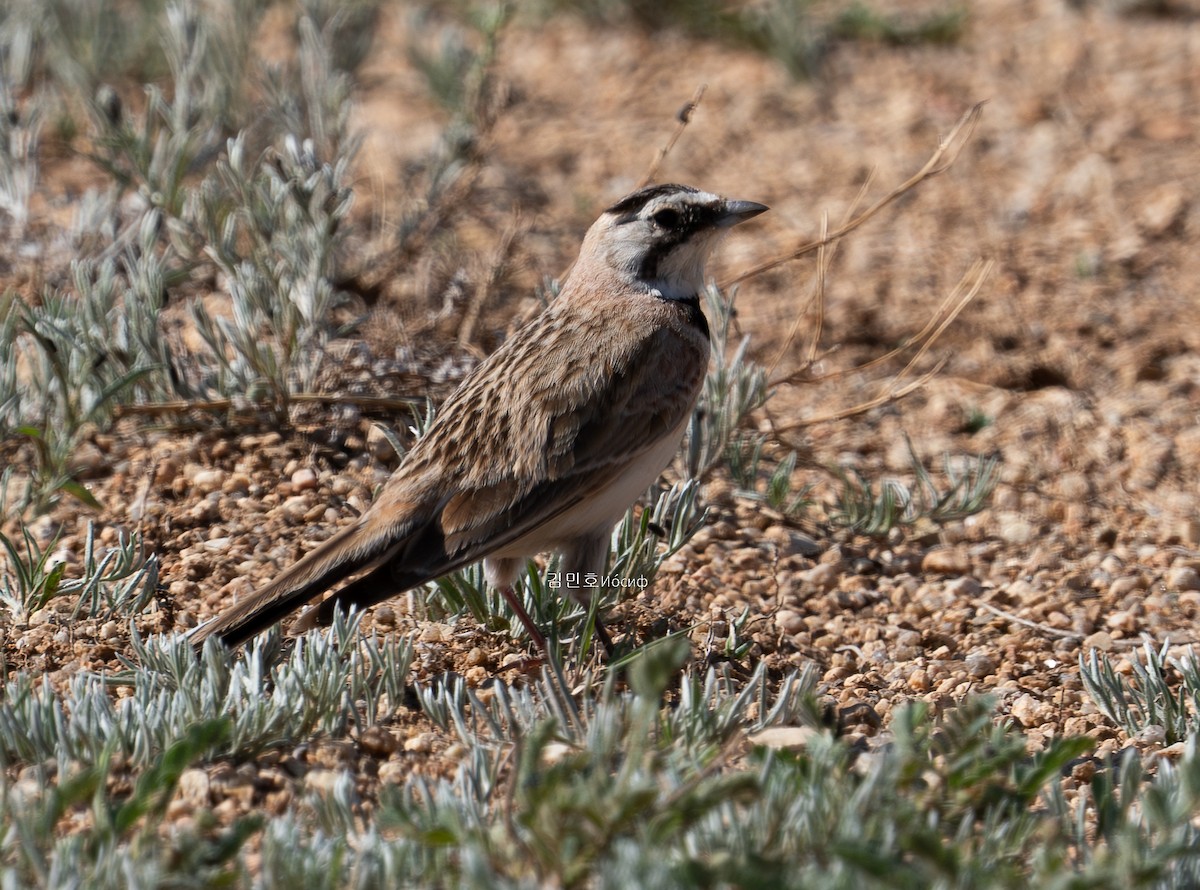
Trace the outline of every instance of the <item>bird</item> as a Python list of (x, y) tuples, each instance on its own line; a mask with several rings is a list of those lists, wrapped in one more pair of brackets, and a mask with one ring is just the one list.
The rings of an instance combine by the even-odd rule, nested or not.
[[(546, 652), (545, 639), (512, 590), (521, 568), (532, 555), (557, 550), (567, 579), (603, 573), (613, 527), (676, 455), (702, 388), (709, 361), (709, 328), (700, 304), (706, 281), (706, 262), (725, 232), (769, 209), (761, 203), (730, 199), (683, 184), (659, 184), (642, 187), (608, 207), (587, 231), (576, 259), (555, 298), (465, 377), (365, 511), (261, 588), (188, 634), (198, 652), (210, 636), (233, 648), (340, 584), (349, 581), (293, 623), (292, 633), (331, 622), (337, 610), (363, 609), (483, 559), (485, 580), (508, 600), (536, 644)], [(567, 593), (587, 606), (591, 589), (573, 585)], [(597, 635), (611, 653), (611, 639), (597, 621)]]

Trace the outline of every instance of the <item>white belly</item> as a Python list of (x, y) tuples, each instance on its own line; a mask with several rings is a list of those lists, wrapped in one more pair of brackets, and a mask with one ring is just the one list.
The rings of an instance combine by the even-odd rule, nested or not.
[(552, 520), (546, 526), (534, 529), (518, 540), (492, 554), (491, 558), (524, 558), (540, 552), (556, 550), (581, 538), (603, 535), (609, 532), (630, 506), (655, 482), (677, 452), (689, 419), (633, 462), (602, 491), (578, 504)]

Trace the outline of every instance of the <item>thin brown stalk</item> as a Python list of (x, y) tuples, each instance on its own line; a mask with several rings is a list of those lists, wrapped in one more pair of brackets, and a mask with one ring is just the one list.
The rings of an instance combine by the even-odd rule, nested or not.
[(506, 228), (493, 254), (485, 275), (477, 282), (461, 320), (457, 337), (458, 346), (468, 348), (472, 343), (474, 332), (484, 304), (489, 296), (495, 292), (507, 268), (511, 262), (514, 249), (520, 238), (527, 230), (518, 213)]
[[(824, 243), (818, 253), (817, 273), (810, 296), (796, 317), (786, 338), (767, 368), (768, 377), (773, 374), (785, 355), (789, 353), (812, 306), (817, 306), (817, 321), (815, 331), (811, 338), (807, 357), (801, 369), (791, 372), (789, 378), (802, 373), (816, 363), (824, 314), (824, 298), (828, 272), (837, 249), (838, 241), (826, 247)], [(848, 207), (842, 221), (843, 226), (851, 219), (865, 198), (875, 174), (873, 169), (865, 179), (857, 194)], [(822, 243), (828, 239), (828, 217), (823, 213), (821, 236)]]
[[(155, 403), (119, 405), (114, 413), (118, 419), (131, 416), (155, 416), (171, 414), (186, 414), (194, 411), (216, 413), (227, 412), (246, 403), (232, 399), (217, 399), (213, 400), (181, 400)], [(314, 403), (334, 405), (347, 404), (374, 410), (396, 411), (424, 404), (424, 399), (412, 397), (399, 398), (363, 395), (307, 393), (297, 393), (289, 396), (289, 403)], [(247, 404), (253, 409), (254, 404)]]
[[(835, 370), (824, 374), (812, 376), (803, 375), (803, 382), (807, 384), (821, 383), (842, 378), (851, 374), (858, 374), (885, 363), (910, 349), (916, 344), (921, 343), (939, 324), (950, 306), (956, 299), (961, 290), (962, 282), (969, 274), (956, 285), (954, 290), (945, 298), (923, 328), (901, 345), (896, 347), (881, 355), (853, 367)], [(785, 376), (771, 381), (771, 386), (796, 383), (810, 365), (806, 364), (804, 367)]]
[[(1036, 630), (1048, 636), (1077, 641), (1081, 643), (1087, 638), (1087, 634), (1055, 628), (1043, 623), (1024, 618), (983, 601), (977, 601), (976, 606), (1006, 621)], [(1161, 638), (1154, 638), (1144, 632), (1137, 639), (1118, 639), (1110, 641), (1112, 647), (1122, 649), (1140, 648), (1148, 642), (1157, 649), (1164, 641), (1172, 646), (1193, 645), (1197, 642), (1195, 638), (1168, 633)]]
[[(947, 315), (941, 320), (901, 371), (889, 383), (881, 395), (885, 397), (894, 390), (895, 384), (907, 375), (966, 307), (976, 297), (994, 265), (993, 260), (983, 261), (977, 260), (970, 270), (961, 278), (951, 295), (961, 294)], [(966, 282), (973, 277), (974, 281), (970, 288), (962, 292)]]
[(690, 122), (693, 113), (700, 103), (707, 88), (707, 84), (700, 84), (695, 91), (690, 100), (679, 109), (676, 116), (677, 124), (672, 134), (666, 143), (659, 148), (654, 159), (638, 184), (637, 189), (643, 188), (655, 180), (661, 165), (680, 137)]
[[(943, 358), (930, 370), (902, 386), (898, 385), (909, 376), (921, 358), (925, 356), (936, 341), (978, 294), (994, 265), (993, 261), (978, 261), (964, 275), (918, 335), (905, 346), (889, 352), (886, 356), (873, 360), (842, 373), (860, 372), (920, 342), (918, 350), (901, 371), (888, 380), (879, 395), (865, 402), (830, 414), (804, 418), (779, 426), (770, 418), (773, 429), (778, 435), (809, 425), (839, 420), (858, 415), (892, 401), (903, 398), (922, 386), (940, 371), (948, 359)], [(839, 375), (831, 374), (819, 379), (828, 379)]]
[(1052, 627), (1048, 625), (1023, 618), (994, 606), (986, 602), (978, 601), (975, 606), (1012, 623), (1035, 629), (1046, 635), (1060, 638), (1081, 640), (1085, 638), (1084, 634), (1073, 631), (1068, 631)]
[[(808, 356), (800, 369), (791, 373), (799, 374), (814, 364), (824, 317), (824, 297), (827, 274), (831, 253), (823, 248), (818, 253), (817, 269), (809, 295), (796, 316), (787, 336), (766, 369), (768, 377), (773, 373), (785, 355), (789, 353), (798, 336), (801, 327), (815, 307), (816, 320), (808, 351)], [(828, 214), (822, 214), (822, 235), (824, 236), (828, 228)]]
[[(836, 252), (837, 244), (822, 245), (818, 252), (813, 301), (815, 309), (815, 314), (806, 363), (811, 365), (815, 360), (823, 327), (825, 311), (825, 297), (828, 272), (832, 258)], [(821, 221), (821, 235), (823, 240), (828, 234), (829, 222), (828, 213), (823, 213)]]
[(819, 239), (802, 244), (786, 256), (770, 260), (739, 274), (731, 279), (721, 282), (720, 287), (724, 289), (778, 267), (820, 249), (825, 245), (839, 240), (854, 231), (904, 194), (923, 182), (945, 171), (955, 162), (961, 150), (970, 139), (981, 115), (984, 102), (979, 102), (966, 112), (947, 136), (943, 139), (925, 164), (920, 170), (865, 211), (833, 232)]
[(859, 415), (887, 403), (902, 399), (923, 386), (939, 373), (949, 359), (943, 357), (935, 366), (903, 387), (854, 406), (824, 415), (802, 418), (783, 425), (776, 424), (773, 417), (767, 415), (776, 436), (807, 426), (840, 420)]

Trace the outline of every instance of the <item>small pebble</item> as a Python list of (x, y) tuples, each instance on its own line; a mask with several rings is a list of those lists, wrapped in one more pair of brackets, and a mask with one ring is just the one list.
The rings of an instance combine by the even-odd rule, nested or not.
[(292, 474), (290, 479), (294, 491), (300, 492), (317, 488), (318, 484), (318, 477), (316, 472), (310, 468), (305, 467), (297, 470)]
[(410, 772), (410, 767), (402, 761), (398, 760), (390, 760), (380, 764), (378, 772), (378, 779), (383, 784), (402, 785), (407, 778)]
[(180, 472), (179, 464), (173, 458), (165, 458), (158, 463), (155, 468), (154, 479), (155, 484), (161, 487), (168, 487), (178, 476)]
[(946, 584), (945, 591), (947, 595), (959, 600), (968, 600), (979, 596), (982, 592), (982, 586), (978, 580), (968, 575), (963, 575)]
[(1200, 543), (1200, 519), (1192, 518), (1181, 521), (1177, 530), (1177, 535), (1184, 544), (1191, 546), (1195, 546)]
[(436, 737), (433, 733), (425, 732), (416, 735), (408, 739), (404, 743), (404, 750), (409, 753), (430, 753), (433, 749)]
[(488, 659), (487, 653), (480, 647), (476, 646), (469, 650), (464, 659), (465, 663), (469, 666), (483, 665), (487, 663)]
[(973, 678), (978, 679), (982, 679), (996, 672), (997, 665), (995, 659), (991, 656), (985, 653), (974, 653), (966, 657), (965, 662), (967, 673)]
[(450, 637), (443, 625), (434, 622), (430, 622), (425, 624), (422, 628), (418, 638), (420, 642), (427, 643), (441, 643), (449, 640)]
[(285, 500), (280, 508), (285, 517), (292, 522), (298, 522), (303, 521), (305, 515), (312, 506), (307, 496), (303, 495), (293, 495)]
[(208, 774), (205, 770), (198, 768), (188, 768), (181, 773), (177, 785), (176, 795), (196, 809), (210, 806), (210, 779)]
[(1200, 572), (1188, 565), (1172, 567), (1168, 570), (1165, 581), (1168, 588), (1177, 591), (1189, 591), (1200, 590)]
[(322, 796), (330, 796), (335, 790), (337, 785), (343, 774), (340, 770), (318, 768), (308, 772), (304, 779), (305, 786), (308, 790), (313, 791)]
[(1011, 716), (1025, 728), (1032, 728), (1043, 722), (1046, 709), (1045, 704), (1026, 692), (1013, 701), (1010, 711)]
[(938, 574), (959, 575), (966, 574), (970, 569), (970, 564), (964, 551), (957, 548), (939, 548), (928, 551), (921, 560), (921, 571)]
[(839, 566), (831, 563), (821, 563), (800, 574), (801, 579), (808, 584), (823, 592), (831, 590), (836, 586), (840, 570)]
[(785, 634), (792, 635), (804, 631), (806, 627), (802, 616), (793, 610), (788, 610), (784, 609), (779, 611), (775, 617), (776, 626)]
[(368, 753), (380, 757), (389, 755), (399, 749), (399, 742), (393, 734), (379, 726), (375, 725), (365, 728), (359, 737), (359, 745)]
[(998, 535), (1006, 542), (1016, 546), (1024, 546), (1029, 544), (1033, 539), (1036, 533), (1035, 527), (1025, 519), (1018, 516), (1016, 517), (1009, 517), (1001, 522)]
[(191, 480), (193, 489), (198, 493), (202, 495), (220, 491), (225, 479), (225, 474), (223, 470), (216, 468), (200, 469), (193, 475)]
[(1156, 745), (1160, 746), (1166, 743), (1166, 731), (1163, 726), (1156, 724), (1152, 724), (1145, 727), (1137, 733), (1134, 737), (1137, 741), (1150, 745)]

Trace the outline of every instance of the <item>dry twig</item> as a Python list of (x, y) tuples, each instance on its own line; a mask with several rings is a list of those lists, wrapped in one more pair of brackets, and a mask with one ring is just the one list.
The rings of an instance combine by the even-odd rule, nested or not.
[[(157, 403), (120, 405), (116, 408), (115, 415), (117, 419), (133, 416), (157, 416), (171, 414), (185, 414), (195, 411), (199, 412), (222, 413), (241, 408), (244, 404), (248, 408), (254, 408), (255, 404), (233, 399), (217, 399), (213, 400), (181, 400)], [(391, 397), (345, 394), (297, 393), (288, 396), (291, 403), (348, 404), (367, 409), (393, 412), (425, 404), (423, 399), (410, 397)]]
[[(950, 307), (945, 316), (932, 330), (907, 364), (890, 382), (883, 395), (894, 391), (896, 383), (907, 376), (932, 345), (975, 297), (994, 267), (994, 261), (977, 261), (959, 281), (952, 292), (943, 302), (931, 320), (937, 319), (946, 307)], [(973, 278), (974, 282), (968, 288), (966, 283)]]
[[(803, 367), (791, 376), (802, 373), (816, 363), (819, 338), (824, 318), (824, 296), (829, 267), (836, 252), (837, 244), (825, 245), (828, 238), (828, 216), (822, 215), (821, 247), (818, 251), (817, 270), (812, 291), (806, 303), (797, 315), (786, 338), (767, 368), (768, 375), (772, 375), (785, 355), (789, 352), (799, 333), (800, 328), (812, 307), (816, 307), (817, 319), (815, 330), (810, 340), (809, 353)], [(848, 208), (842, 223), (843, 227), (850, 221), (865, 197), (874, 177), (873, 169), (868, 175)], [(771, 381), (773, 385), (784, 381)]]
[(790, 444), (785, 434), (802, 427), (822, 423), (840, 420), (859, 415), (885, 404), (902, 399), (926, 384), (941, 371), (948, 359), (943, 358), (932, 368), (901, 388), (851, 407), (820, 416), (804, 418), (782, 425), (776, 423), (774, 417), (767, 412), (768, 420), (775, 435), (783, 443)]
[(663, 161), (672, 149), (690, 122), (692, 114), (698, 106), (707, 88), (707, 84), (701, 84), (696, 90), (690, 100), (681, 107), (676, 116), (677, 120), (676, 128), (666, 143), (660, 147), (655, 157), (644, 175), (637, 185), (637, 189), (647, 186), (654, 180)]
[(471, 347), (475, 328), (486, 300), (493, 296), (510, 264), (517, 245), (528, 230), (520, 215), (519, 211), (515, 211), (509, 224), (503, 233), (484, 274), (476, 283), (467, 306), (462, 314), (457, 337), (458, 347), (466, 349)]
[[(1045, 635), (1082, 642), (1088, 635), (1075, 631), (1067, 631), (1021, 617), (980, 600), (976, 605), (986, 611), (1004, 620), (1036, 630)], [(1157, 648), (1165, 642), (1172, 646), (1194, 645), (1196, 640), (1189, 638), (1173, 638), (1168, 632), (1163, 639), (1152, 639), (1149, 634), (1143, 633), (1136, 639), (1120, 639), (1111, 641), (1113, 647), (1122, 649), (1139, 648), (1148, 641)]]
[(865, 211), (833, 232), (819, 239), (802, 244), (786, 256), (769, 260), (719, 284), (722, 290), (778, 267), (820, 249), (824, 246), (838, 241), (858, 228), (891, 203), (926, 180), (932, 178), (948, 169), (956, 160), (960, 151), (970, 139), (981, 115), (984, 102), (979, 102), (966, 112), (920, 170)]
[[(942, 358), (929, 370), (907, 383), (901, 384), (913, 371), (918, 361), (927, 353), (931, 346), (977, 295), (995, 264), (991, 261), (977, 261), (960, 280), (954, 289), (915, 340), (902, 348), (909, 348), (915, 343), (920, 343), (918, 350), (901, 371), (889, 379), (879, 394), (875, 398), (851, 407), (819, 416), (801, 418), (779, 426), (771, 419), (773, 429), (776, 434), (785, 433), (801, 427), (848, 418), (904, 397), (921, 387), (941, 370), (948, 359)], [(851, 370), (859, 371), (883, 359), (877, 359)], [(902, 350), (892, 351), (882, 358), (887, 358)]]

